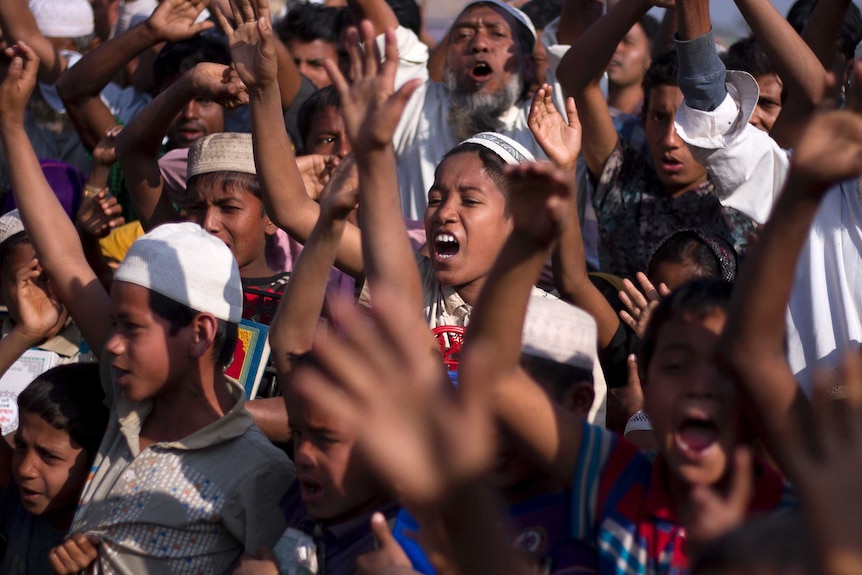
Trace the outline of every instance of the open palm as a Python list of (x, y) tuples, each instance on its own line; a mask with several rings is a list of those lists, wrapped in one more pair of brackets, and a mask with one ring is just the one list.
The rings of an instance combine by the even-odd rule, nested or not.
[(221, 27), (228, 39), (233, 65), (240, 79), (250, 89), (270, 85), (276, 81), (277, 69), (277, 62), (274, 37), (271, 24), (269, 6), (267, 0), (256, 0), (253, 6), (249, 0), (231, 0), (233, 23), (229, 22), (219, 7), (215, 10)]

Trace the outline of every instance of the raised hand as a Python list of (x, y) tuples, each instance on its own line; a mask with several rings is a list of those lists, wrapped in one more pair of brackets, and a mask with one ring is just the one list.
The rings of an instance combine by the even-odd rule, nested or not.
[(395, 539), (384, 516), (380, 513), (373, 513), (371, 520), (371, 528), (377, 544), (375, 550), (358, 557), (356, 561), (356, 569), (357, 575), (378, 575), (382, 574), (397, 575), (412, 575), (414, 572), (410, 561), (403, 549)]
[(189, 73), (194, 98), (212, 100), (229, 109), (248, 103), (248, 95), (245, 85), (236, 74), (232, 67), (214, 63), (198, 63)]
[(534, 137), (550, 160), (559, 167), (568, 170), (575, 170), (581, 145), (582, 130), (574, 100), (570, 97), (566, 99), (566, 109), (568, 121), (565, 121), (554, 105), (551, 85), (543, 84), (537, 91), (533, 99), (528, 120), (529, 127)]
[(243, 83), (252, 91), (275, 84), (277, 75), (277, 62), (275, 41), (271, 23), (269, 7), (267, 0), (230, 0), (234, 24), (229, 23), (219, 4), (215, 10), (217, 19), (229, 42), (233, 66)]
[(11, 59), (0, 87), (0, 122), (4, 125), (23, 125), (25, 109), (36, 83), (39, 64), (39, 58), (33, 49), (24, 43), (20, 41), (11, 47), (5, 49), (5, 56)]
[(320, 195), (321, 212), (337, 219), (344, 219), (358, 206), (359, 192), (359, 185), (357, 168), (353, 155), (347, 155), (333, 170), (329, 181)]
[(300, 156), (296, 158), (296, 163), (304, 185), (306, 193), (310, 198), (316, 201), (318, 200), (325, 186), (329, 181), (333, 170), (339, 164), (340, 160), (337, 156), (329, 156), (318, 154), (310, 154), (308, 155)]
[(80, 533), (75, 533), (66, 538), (64, 542), (50, 551), (49, 558), (52, 567), (56, 575), (72, 575), (84, 570), (97, 559), (99, 539), (92, 535), (87, 535)]
[[(313, 385), (301, 386), (304, 393), (332, 409), (334, 415), (356, 428), (360, 434), (360, 446), (367, 461), (406, 504), (423, 506), (435, 504), (463, 483), (474, 480), (492, 464), (494, 453), (492, 420), (486, 400), (476, 391), (456, 397), (441, 360), (436, 343), (427, 327), (414, 310), (397, 305), (375, 306), (372, 311), (372, 321), (360, 316), (350, 301), (338, 300), (333, 306), (339, 332), (317, 337), (312, 349), (319, 367), (298, 367), (293, 381), (300, 380), (300, 369), (318, 369), (323, 377), (316, 377)], [(402, 300), (384, 284), (378, 291), (383, 301), (396, 302)]]
[(187, 39), (203, 31), (213, 28), (214, 24), (208, 20), (196, 23), (197, 19), (209, 4), (211, 0), (161, 0), (146, 22), (147, 26), (156, 38), (161, 41), (174, 42)]
[(641, 289), (634, 285), (632, 281), (627, 278), (623, 280), (623, 289), (619, 293), (620, 299), (627, 309), (619, 312), (621, 320), (632, 329), (639, 338), (643, 338), (651, 314), (663, 298), (670, 294), (670, 289), (662, 282), (657, 289), (643, 272), (639, 272), (635, 275)]
[(123, 225), (125, 221), (122, 215), (122, 207), (116, 198), (110, 194), (107, 189), (102, 189), (95, 196), (83, 198), (76, 216), (76, 226), (80, 233), (99, 238), (105, 237), (115, 228)]
[(824, 193), (834, 183), (857, 176), (862, 173), (862, 118), (859, 114), (845, 110), (817, 114), (807, 126), (794, 151), (789, 178), (806, 185), (810, 191), (820, 194)]
[(509, 203), (513, 219), (514, 230), (524, 234), (543, 246), (549, 246), (557, 237), (569, 220), (569, 215), (574, 208), (575, 188), (575, 176), (573, 172), (558, 168), (547, 162), (521, 163), (516, 166), (507, 166), (505, 172), (509, 181), (510, 192)]
[(11, 301), (6, 302), (7, 306), (14, 312), (18, 320), (15, 327), (25, 340), (33, 345), (43, 341), (57, 333), (65, 322), (66, 316), (64, 307), (50, 289), (38, 259), (34, 258), (29, 262), (15, 271), (15, 277), (14, 286), (10, 294)]
[(391, 145), (394, 133), (409, 98), (422, 82), (417, 79), (408, 82), (395, 91), (394, 85), (398, 62), (398, 51), (394, 32), (390, 29), (385, 32), (385, 60), (382, 64), (371, 21), (363, 20), (360, 29), (365, 48), (364, 53), (359, 44), (359, 33), (354, 29), (349, 29), (347, 36), (353, 82), (349, 84), (335, 63), (325, 59), (324, 64), (340, 96), (345, 127), (354, 150), (378, 149)]
[(93, 159), (101, 165), (108, 167), (114, 164), (117, 160), (115, 148), (115, 144), (116, 136), (122, 131), (123, 125), (116, 125), (107, 129), (104, 136), (100, 140), (92, 151)]

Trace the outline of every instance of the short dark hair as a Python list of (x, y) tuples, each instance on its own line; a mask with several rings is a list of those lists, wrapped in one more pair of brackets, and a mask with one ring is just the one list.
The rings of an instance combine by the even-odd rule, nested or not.
[(647, 38), (650, 48), (652, 48), (659, 32), (660, 24), (656, 18), (649, 14), (645, 14), (638, 22), (641, 26)]
[(585, 382), (593, 383), (593, 374), (591, 370), (554, 361), (550, 359), (522, 353), (520, 359), (521, 366), (530, 377), (538, 382), (549, 394), (553, 399), (560, 401), (568, 390), (576, 383)]
[(385, 0), (394, 13), (399, 23), (399, 25), (412, 31), (418, 36), (421, 32), (422, 26), (422, 16), (420, 8), (415, 0)]
[(190, 191), (202, 188), (212, 188), (217, 186), (226, 191), (240, 189), (249, 192), (259, 199), (262, 199), (262, 193), (259, 180), (256, 175), (241, 172), (227, 171), (216, 171), (195, 175), (188, 179), (187, 188)]
[(308, 152), (308, 139), (310, 135), (312, 126), (326, 108), (333, 107), (340, 111), (341, 107), (340, 97), (337, 90), (334, 86), (330, 85), (314, 92), (311, 96), (302, 103), (297, 115), (297, 127), (301, 140), (301, 148)]
[(231, 62), (229, 51), (225, 40), (213, 34), (199, 34), (188, 39), (176, 42), (170, 42), (165, 45), (153, 62), (153, 78), (156, 89), (160, 91), (164, 89), (164, 82), (186, 72), (198, 64), (204, 62), (210, 62), (227, 65)]
[(562, 0), (530, 0), (524, 4), (520, 8), (530, 19), (537, 30), (543, 30), (551, 21), (560, 16), (562, 8)]
[(8, 260), (11, 255), (14, 248), (19, 245), (27, 243), (27, 244), (31, 243), (28, 235), (26, 231), (20, 231), (11, 236), (0, 245), (0, 272), (8, 266)]
[[(838, 40), (839, 50), (846, 61), (853, 59), (856, 47), (862, 39), (862, 14), (859, 9), (853, 2), (849, 2), (839, 32)], [(787, 15), (787, 20), (798, 34), (802, 34), (818, 0), (797, 0), (791, 7)]]
[(695, 267), (699, 277), (722, 277), (722, 271), (719, 262), (711, 249), (694, 231), (687, 230), (673, 235), (660, 245), (650, 260), (647, 274), (648, 278), (653, 276), (659, 264), (664, 263), (684, 264), (689, 263)]
[(753, 35), (742, 39), (732, 44), (725, 54), (721, 56), (726, 68), (732, 70), (744, 71), (756, 77), (771, 74), (777, 73), (760, 43)]
[(39, 416), (55, 429), (68, 433), (71, 439), (85, 450), (91, 462), (98, 450), (108, 422), (109, 410), (104, 404), (105, 395), (101, 385), (99, 363), (76, 363), (57, 366), (36, 377), (18, 396), (18, 405), (19, 411)]
[(715, 278), (703, 278), (690, 281), (684, 284), (668, 296), (663, 298), (648, 321), (639, 352), (638, 364), (643, 373), (647, 372), (654, 353), (658, 333), (664, 324), (680, 316), (690, 316), (696, 319), (702, 319), (716, 311), (722, 311), (727, 312), (731, 298), (732, 286), (730, 282)]
[(462, 143), (457, 146), (445, 154), (438, 165), (435, 171), (435, 180), (436, 178), (436, 170), (439, 170), (444, 161), (450, 157), (460, 154), (471, 153), (477, 154), (483, 165), (484, 171), (494, 182), (503, 194), (506, 201), (505, 216), (509, 216), (509, 183), (507, 178), (504, 173), (506, 162), (498, 155), (486, 147), (475, 143)]
[(283, 42), (294, 40), (305, 43), (321, 40), (339, 46), (341, 38), (341, 34), (349, 13), (346, 9), (331, 7), (309, 3), (300, 3), (290, 9), (287, 15), (274, 26), (276, 33)]
[[(169, 322), (169, 335), (176, 335), (182, 328), (187, 327), (200, 312), (196, 311), (190, 307), (157, 292), (149, 289), (149, 307), (156, 316)], [(227, 367), (232, 359), (238, 337), (238, 325), (218, 318), (216, 335), (213, 344), (213, 355), (216, 365), (222, 368)]]
[(678, 58), (675, 50), (671, 50), (659, 56), (652, 61), (645, 75), (642, 83), (643, 95), (643, 103), (641, 113), (643, 119), (645, 119), (649, 107), (650, 93), (652, 89), (663, 86), (678, 86), (677, 71), (678, 73)]

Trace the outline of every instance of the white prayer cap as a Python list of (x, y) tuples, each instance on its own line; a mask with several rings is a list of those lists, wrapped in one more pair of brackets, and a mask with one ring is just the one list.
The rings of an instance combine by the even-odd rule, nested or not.
[(87, 0), (30, 0), (29, 6), (40, 32), (46, 37), (59, 38), (78, 38), (93, 34), (95, 29), (93, 8)]
[(3, 215), (0, 219), (0, 246), (13, 236), (26, 230), (25, 229), (17, 208)]
[(189, 150), (187, 178), (202, 174), (227, 171), (256, 175), (251, 133), (232, 133), (224, 132), (207, 136), (195, 142)]
[(239, 323), (242, 315), (243, 295), (238, 266), (232, 253), (224, 243), (193, 222), (162, 224), (136, 240), (132, 245), (115, 275), (115, 279), (144, 287), (200, 312), (206, 312), (231, 323)]
[(534, 156), (523, 146), (511, 138), (495, 132), (482, 132), (471, 137), (460, 143), (459, 146), (465, 144), (474, 144), (482, 146), (490, 150), (499, 156), (506, 164), (515, 165), (527, 161), (535, 161)]
[(462, 11), (462, 12), (475, 5), (480, 4), (490, 4), (498, 7), (504, 10), (508, 13), (518, 22), (527, 28), (531, 35), (534, 43), (537, 41), (537, 33), (534, 25), (528, 15), (519, 9), (506, 2), (499, 0), (476, 0), (467, 4)]
[(552, 295), (535, 290), (529, 300), (522, 337), (522, 353), (528, 355), (591, 371), (597, 361), (597, 327), (594, 318), (586, 312), (563, 301)]

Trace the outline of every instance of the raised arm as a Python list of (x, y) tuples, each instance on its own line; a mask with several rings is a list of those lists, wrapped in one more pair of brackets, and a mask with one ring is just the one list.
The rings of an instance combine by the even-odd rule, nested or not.
[(373, 299), (376, 286), (386, 285), (422, 309), (422, 293), (419, 277), (403, 219), (392, 139), (400, 118), (411, 95), (419, 85), (419, 80), (410, 81), (396, 91), (394, 87), (398, 56), (394, 30), (388, 29), (385, 33), (385, 58), (382, 63), (371, 23), (364, 20), (361, 25), (362, 38), (366, 48), (363, 56), (356, 30), (349, 32), (349, 45), (353, 83), (349, 84), (334, 64), (328, 60), (325, 64), (340, 95), (345, 125), (357, 163), (360, 189), (360, 203), (359, 218), (366, 275)]
[(228, 75), (228, 66), (212, 63), (200, 63), (186, 73), (138, 113), (116, 139), (117, 156), (125, 176), (138, 215), (145, 231), (153, 228), (162, 223), (179, 220), (179, 214), (163, 192), (164, 184), (158, 165), (161, 143), (170, 126), (187, 105), (195, 99), (211, 100), (231, 106), (247, 99), (242, 83), (233, 75)]
[(67, 64), (66, 58), (61, 55), (58, 50), (40, 31), (26, 0), (4, 0), (0, 5), (0, 29), (3, 33), (4, 40), (11, 44), (15, 42), (22, 41), (32, 48), (39, 59), (38, 81), (48, 84), (54, 84), (65, 69)]
[(38, 58), (35, 52), (24, 43), (20, 43), (15, 47), (6, 50), (6, 56), (13, 58), (5, 79), (0, 87), (0, 137), (9, 167), (16, 202), (29, 237), (59, 299), (64, 302), (89, 345), (96, 355), (100, 356), (111, 331), (110, 298), (87, 263), (75, 229), (46, 180), (24, 129), (24, 109), (36, 82)]
[[(284, 125), (279, 87), (276, 80), (277, 69), (274, 34), (269, 19), (269, 8), (266, 0), (259, 0), (254, 6), (244, 3), (240, 7), (234, 7), (233, 21), (239, 23), (235, 28), (218, 9), (215, 14), (230, 43), (232, 58), (238, 74), (248, 89), (255, 161), (267, 215), (277, 225), (302, 244), (308, 240), (320, 215), (320, 206), (307, 195), (291, 143)], [(335, 262), (341, 269), (355, 277), (362, 275), (363, 266), (359, 232), (354, 226), (347, 226)]]
[(78, 64), (66, 70), (57, 82), (57, 89), (84, 145), (92, 150), (108, 128), (114, 125), (114, 116), (100, 97), (101, 92), (128, 63), (147, 49), (161, 42), (172, 42), (186, 39), (214, 25), (208, 21), (194, 23), (210, 0), (165, 0), (160, 2), (151, 16), (145, 21), (88, 52)]
[(400, 26), (398, 20), (393, 10), (385, 0), (348, 0), (348, 4), (351, 10), (354, 22), (358, 23), (364, 20), (368, 20), (372, 24), (375, 37), (383, 34), (385, 30), (389, 29), (394, 30)]
[(520, 369), (521, 339), (526, 310), (532, 288), (544, 265), (550, 249), (564, 227), (571, 219), (568, 213), (572, 206), (570, 174), (546, 164), (523, 164), (510, 170), (510, 202), (514, 227), (487, 279), (472, 313), (460, 359), (459, 370), (459, 386), (466, 391), (474, 387), (484, 388), (492, 403), (495, 413), (513, 434), (554, 477), (565, 484), (570, 483), (582, 436), (582, 422), (559, 406)]
[(614, 126), (606, 100), (600, 88), (599, 82), (619, 43), (633, 26), (643, 17), (653, 4), (645, 0), (621, 0), (612, 9), (578, 37), (563, 58), (556, 72), (558, 80), (567, 96), (574, 97), (583, 127), (583, 136), (582, 152), (590, 172), (597, 177), (602, 173), (604, 166), (617, 144), (619, 138)]
[(784, 347), (786, 310), (793, 285), (797, 261), (823, 197), (832, 184), (862, 174), (862, 118), (855, 113), (843, 111), (815, 116), (795, 151), (787, 184), (775, 207), (771, 220), (765, 225), (738, 278), (726, 326), (720, 342), (719, 358), (735, 376), (748, 399), (752, 417), (768, 446), (783, 468), (787, 469), (788, 450), (797, 447), (807, 439), (798, 422), (805, 420), (808, 403), (791, 372)]

